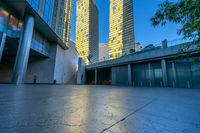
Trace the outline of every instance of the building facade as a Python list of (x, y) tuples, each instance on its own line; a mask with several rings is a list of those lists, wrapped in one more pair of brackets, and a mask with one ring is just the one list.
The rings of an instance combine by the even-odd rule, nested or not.
[(77, 13), (76, 22), (76, 46), (79, 56), (83, 59), (84, 59), (86, 64), (93, 63), (97, 61), (98, 61), (98, 44), (99, 40), (98, 35), (98, 9), (96, 5), (94, 0), (77, 0), (77, 4), (76, 9)]
[[(58, 61), (58, 56), (61, 54), (65, 55), (69, 47), (66, 45), (66, 41), (63, 38), (63, 34), (57, 34), (56, 30), (53, 27), (53, 22), (54, 20), (52, 16), (58, 12), (58, 10), (53, 10), (57, 1), (60, 5), (63, 2), (59, 0), (19, 0), (15, 1), (11, 0), (1, 0), (0, 3), (0, 83), (15, 83), (19, 84), (24, 83), (56, 83), (57, 79), (56, 75), (63, 77), (67, 75), (66, 73), (58, 72), (57, 71), (59, 68), (57, 64), (65, 65), (66, 64), (61, 64), (63, 61), (59, 59)], [(63, 26), (67, 23), (64, 18), (62, 22)], [(70, 32), (66, 32), (65, 36), (69, 36)], [(65, 6), (59, 9), (65, 11)], [(70, 19), (68, 23), (70, 23)], [(63, 28), (63, 32), (65, 28)]]
[[(162, 87), (185, 88), (200, 88), (200, 81), (199, 83), (200, 75), (200, 54), (198, 51), (198, 44), (193, 45), (187, 52), (181, 55), (181, 58), (177, 58), (177, 55), (180, 55), (180, 51), (187, 43), (177, 44), (173, 46), (167, 47), (162, 47), (155, 49), (148, 50), (144, 50), (140, 52), (132, 53), (128, 55), (122, 57), (115, 60), (110, 60), (105, 62), (101, 62), (89, 65), (84, 68), (86, 69), (85, 73), (82, 73), (85, 77), (82, 78), (86, 80), (82, 84), (86, 83), (87, 84), (100, 84), (100, 85), (109, 83), (113, 85), (121, 85), (125, 86), (127, 85), (131, 86), (152, 87)], [(187, 56), (189, 53), (190, 57)]]
[(133, 14), (133, 0), (110, 0), (110, 17), (109, 24), (110, 22), (109, 38), (109, 42), (108, 46), (109, 48), (109, 53), (110, 59), (115, 59), (121, 57), (122, 55), (129, 54), (130, 50), (133, 49), (134, 49), (134, 33)]
[(52, 20), (51, 26), (54, 31), (60, 36), (61, 36), (62, 39), (65, 43), (70, 42), (70, 30), (71, 24), (72, 8), (72, 0), (55, 0), (54, 4)]
[(109, 56), (109, 52), (108, 45), (106, 44), (99, 44), (99, 61), (102, 62), (100, 61), (105, 61), (110, 59)]

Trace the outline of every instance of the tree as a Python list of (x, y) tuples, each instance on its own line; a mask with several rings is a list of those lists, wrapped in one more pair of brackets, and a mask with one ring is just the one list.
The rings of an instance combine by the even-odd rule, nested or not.
[(178, 0), (178, 2), (171, 2), (167, 0), (166, 1), (159, 5), (159, 8), (155, 14), (153, 18), (151, 18), (152, 25), (155, 26), (159, 25), (159, 24), (163, 26), (168, 22), (177, 23), (179, 23), (183, 26), (179, 29), (178, 30), (178, 34), (182, 34), (183, 35), (185, 39), (189, 39), (192, 40), (193, 44), (199, 44), (200, 40), (200, 0)]

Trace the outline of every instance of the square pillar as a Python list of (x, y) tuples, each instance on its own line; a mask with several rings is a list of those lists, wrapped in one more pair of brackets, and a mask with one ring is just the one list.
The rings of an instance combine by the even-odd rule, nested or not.
[(95, 85), (97, 85), (97, 76), (98, 72), (97, 74), (97, 69), (95, 69)]
[(20, 40), (19, 45), (15, 62), (13, 73), (12, 79), (12, 83), (17, 84), (23, 84), (24, 82), (26, 72), (28, 63), (29, 56), (31, 44), (33, 31), (34, 27), (34, 17), (32, 16), (26, 16), (25, 19), (22, 32), (20, 38)]
[(86, 83), (85, 67), (85, 61), (81, 58), (79, 58), (78, 63), (78, 67), (77, 80), (77, 84), (81, 85)]
[(153, 79), (152, 72), (151, 63), (148, 63), (148, 69), (149, 81), (149, 85), (151, 88)]
[(132, 86), (132, 75), (131, 66), (132, 65), (128, 64), (128, 85), (131, 86)]
[(173, 87), (175, 88), (177, 85), (177, 75), (176, 71), (175, 64), (176, 63), (172, 62), (172, 66), (173, 78)]
[(161, 60), (162, 71), (163, 83), (164, 87), (168, 87), (168, 82), (167, 73), (166, 60), (164, 59)]
[(4, 48), (5, 46), (6, 37), (6, 33), (0, 33), (0, 62), (1, 62)]
[(115, 85), (116, 85), (116, 72), (114, 67), (112, 67), (111, 70), (111, 81), (112, 83), (110, 84)]

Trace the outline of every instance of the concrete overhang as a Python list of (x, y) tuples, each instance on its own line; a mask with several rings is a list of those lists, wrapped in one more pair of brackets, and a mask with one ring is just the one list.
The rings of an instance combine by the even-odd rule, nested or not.
[(43, 19), (31, 6), (26, 0), (5, 0), (2, 2), (7, 2), (12, 8), (18, 12), (22, 18), (27, 14), (33, 15), (35, 18), (35, 23), (34, 28), (47, 38), (49, 39), (52, 44), (59, 44), (62, 48), (66, 50), (67, 49), (68, 49), (67, 43), (66, 45), (61, 39), (53, 30)]

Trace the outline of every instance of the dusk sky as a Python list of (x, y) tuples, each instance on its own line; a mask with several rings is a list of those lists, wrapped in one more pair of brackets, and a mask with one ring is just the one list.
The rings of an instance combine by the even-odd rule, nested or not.
[[(166, 39), (171, 40), (177, 39), (181, 38), (181, 36), (177, 34), (177, 29), (180, 27), (176, 24), (169, 23), (164, 27), (159, 26), (154, 28), (151, 24), (150, 19), (154, 14), (158, 8), (158, 4), (162, 3), (165, 0), (134, 0), (134, 5), (133, 3), (134, 11), (134, 21), (135, 27), (134, 25), (135, 35), (135, 42), (139, 42), (144, 46), (150, 44), (157, 44), (159, 43), (166, 38)], [(95, 0), (99, 10), (99, 43), (108, 43), (109, 33), (109, 0)], [(75, 32), (76, 22), (75, 24), (76, 16), (76, 0), (74, 0), (73, 5), (73, 10), (71, 30), (71, 38), (74, 42), (75, 40)], [(175, 0), (170, 0), (173, 1), (177, 1)]]

